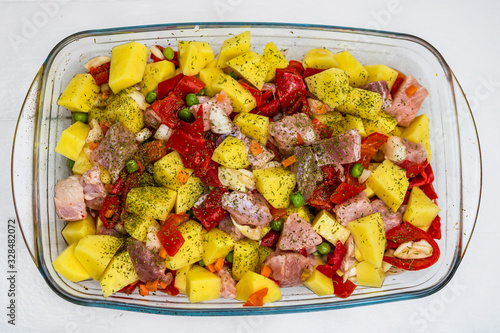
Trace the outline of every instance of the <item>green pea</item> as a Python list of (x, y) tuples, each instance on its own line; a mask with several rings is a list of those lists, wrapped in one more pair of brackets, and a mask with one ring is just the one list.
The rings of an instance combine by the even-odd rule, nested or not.
[(70, 159), (69, 158), (67, 164), (70, 169), (72, 169), (74, 167), (75, 163), (76, 162)]
[(305, 202), (304, 198), (300, 192), (296, 192), (292, 193), (290, 198), (294, 207), (298, 208), (304, 205), (305, 203)]
[(278, 219), (280, 220), (275, 220), (270, 223), (270, 225), (271, 229), (277, 232), (279, 232), (281, 231), (283, 227), (284, 221), (283, 219)]
[(317, 246), (317, 251), (319, 254), (324, 255), (329, 254), (331, 250), (331, 247), (329, 243), (327, 242), (323, 242)]
[(229, 72), (228, 75), (232, 77), (233, 79), (238, 80), (238, 79), (237, 75), (233, 72)]
[(186, 97), (186, 103), (188, 106), (189, 107), (191, 106), (199, 103), (198, 99), (196, 95), (192, 93), (188, 93)]
[(152, 91), (147, 93), (145, 98), (147, 103), (150, 104), (154, 103), (155, 102), (157, 98), (157, 94), (154, 92)]
[(206, 266), (202, 258), (201, 261), (200, 259), (198, 263), (201, 267), (205, 267)]
[(170, 47), (168, 47), (163, 50), (163, 54), (167, 60), (171, 60), (174, 59), (175, 53), (173, 49)]
[(81, 121), (79, 122), (87, 123), (88, 119), (88, 114), (83, 112), (73, 112), (72, 114), (72, 118), (74, 122)]
[(127, 172), (132, 173), (138, 170), (139, 168), (138, 164), (135, 160), (131, 159), (132, 160), (128, 160), (125, 165), (126, 167)]
[(225, 258), (228, 262), (232, 263), (234, 258), (234, 252), (232, 251), (230, 252), (229, 252), (227, 256)]
[(186, 121), (190, 120), (190, 119), (192, 115), (189, 109), (187, 108), (181, 108), (183, 109), (179, 110), (178, 115), (181, 120)]
[(353, 165), (350, 170), (350, 173), (352, 177), (356, 178), (360, 177), (364, 170), (364, 167), (359, 163), (357, 163)]
[(201, 96), (205, 95), (205, 88), (202, 88), (198, 93), (198, 94), (196, 95)]

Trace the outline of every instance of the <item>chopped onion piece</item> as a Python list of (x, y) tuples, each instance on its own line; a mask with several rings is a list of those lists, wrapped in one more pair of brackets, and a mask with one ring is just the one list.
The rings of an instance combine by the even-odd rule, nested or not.
[(141, 143), (145, 141), (146, 140), (151, 137), (152, 133), (148, 128), (144, 128), (136, 134), (136, 140)]
[(150, 47), (150, 52), (157, 58), (161, 60), (165, 60), (165, 57), (162, 51), (155, 45), (154, 45)]
[(406, 156), (406, 147), (402, 139), (402, 138), (394, 136), (390, 136), (387, 141), (382, 148), (386, 159), (396, 163), (404, 160)]
[(401, 259), (419, 259), (426, 258), (431, 256), (433, 252), (433, 248), (426, 240), (422, 239), (421, 241), (415, 242), (411, 241), (403, 243), (394, 251), (394, 256)]
[(358, 178), (358, 180), (360, 183), (364, 183), (368, 178), (371, 174), (372, 171), (365, 169), (364, 169), (362, 173)]
[(138, 105), (141, 110), (145, 110), (146, 109), (150, 106), (146, 101), (144, 95), (138, 91), (131, 91), (128, 96), (134, 99)]
[(99, 142), (104, 136), (102, 129), (96, 119), (92, 119), (89, 123), (91, 129), (88, 133), (87, 137), (86, 138), (86, 143)]
[(101, 92), (103, 92), (107, 90), (110, 90), (110, 87), (108, 83), (105, 83), (101, 85), (100, 88)]
[(154, 138), (158, 140), (168, 140), (173, 130), (164, 124), (161, 124), (155, 133)]
[(87, 71), (90, 71), (90, 68), (96, 68), (108, 62), (110, 62), (111, 58), (108, 56), (97, 56), (99, 57), (95, 57), (89, 60), (84, 66)]
[(150, 225), (148, 228), (147, 232), (146, 241), (146, 248), (151, 251), (155, 252), (159, 252), (159, 251), (161, 247), (161, 243), (157, 236), (157, 234), (160, 229), (159, 225)]
[(262, 237), (262, 227), (256, 227), (245, 225), (245, 226), (237, 224), (234, 220), (231, 215), (231, 219), (233, 224), (243, 235), (252, 240), (260, 240)]

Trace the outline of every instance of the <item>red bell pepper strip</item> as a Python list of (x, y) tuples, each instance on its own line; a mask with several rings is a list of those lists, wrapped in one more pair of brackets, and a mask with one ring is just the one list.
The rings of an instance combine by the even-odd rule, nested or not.
[(183, 76), (182, 78), (177, 84), (174, 89), (174, 92), (178, 92), (182, 99), (185, 99), (186, 95), (190, 93), (197, 94), (205, 87), (205, 83), (199, 79), (194, 76)]
[(309, 105), (305, 96), (299, 96), (291, 107), (285, 110), (285, 115), (292, 115), (298, 113), (303, 113), (309, 116), (310, 114), (310, 110)]
[(261, 105), (262, 101), (262, 92), (259, 90), (248, 84), (244, 82), (239, 81), (239, 84), (249, 92), (255, 98), (256, 102), (256, 106), (258, 107)]
[(171, 93), (163, 99), (155, 101), (151, 106), (151, 108), (160, 118), (162, 122), (170, 128), (174, 128), (180, 120), (178, 116), (178, 111), (186, 105), (183, 99), (181, 99), (176, 93)]
[(437, 239), (441, 239), (441, 218), (438, 216), (436, 216), (436, 217), (432, 222), (427, 232), (432, 238)]
[(345, 280), (347, 281), (343, 282), (343, 278), (337, 275), (334, 275), (332, 279), (333, 281), (334, 290), (334, 294), (338, 297), (342, 298), (346, 298), (350, 296), (356, 288), (358, 286), (349, 280)]
[(301, 249), (297, 252), (300, 254), (305, 257), (308, 257), (308, 254), (306, 249), (305, 247)]
[(203, 106), (201, 105), (198, 107), (197, 118), (194, 122), (190, 123), (183, 121), (179, 122), (179, 129), (188, 134), (189, 134), (194, 137), (203, 137), (204, 129), (203, 110)]
[(162, 158), (168, 153), (168, 149), (165, 140), (154, 140), (143, 144), (140, 149), (143, 159), (146, 164), (150, 164), (155, 162)]
[(287, 212), (286, 209), (279, 208), (275, 208), (271, 206), (270, 208), (270, 212), (273, 218), (273, 220), (278, 220), (287, 216)]
[(215, 148), (215, 144), (212, 141), (206, 140), (204, 146), (193, 154), (189, 155), (182, 156), (182, 159), (185, 166), (194, 170), (197, 166), (201, 166), (201, 171), (206, 171), (209, 167), (212, 155)]
[(333, 253), (328, 254), (327, 264), (332, 265), (334, 271), (337, 271), (340, 267), (343, 259), (347, 251), (345, 247), (342, 242), (338, 240), (335, 246), (335, 249)]
[(425, 175), (425, 171), (424, 171), (428, 163), (427, 161), (421, 162), (423, 163), (418, 163), (412, 162), (408, 160), (405, 160), (397, 164), (400, 167), (406, 170), (406, 177), (409, 179), (415, 177), (420, 174), (421, 175), (425, 177), (425, 181), (427, 181), (427, 176)]
[(108, 62), (96, 67), (98, 68), (91, 67), (89, 71), (98, 86), (100, 86), (103, 84), (108, 83), (109, 79), (110, 62)]
[(371, 134), (363, 139), (361, 142), (361, 158), (356, 162), (362, 164), (365, 169), (369, 166), (370, 162), (373, 157), (377, 152), (388, 140), (388, 136), (377, 132)]
[(160, 100), (164, 98), (172, 91), (173, 91), (179, 82), (184, 76), (182, 73), (179, 74), (171, 78), (161, 82), (158, 84), (157, 93), (157, 99)]
[(204, 169), (202, 165), (199, 165), (194, 171), (195, 176), (196, 176), (201, 179), (204, 184), (209, 186), (216, 187), (222, 187), (222, 185), (218, 177), (218, 168), (219, 164), (210, 159), (209, 161), (208, 168)]
[(431, 182), (427, 184), (422, 185), (424, 186), (420, 186), (420, 189), (426, 194), (429, 199), (434, 200), (438, 198), (438, 197)]
[(193, 210), (194, 214), (204, 227), (209, 231), (219, 223), (219, 221), (227, 215), (227, 211), (224, 210), (221, 205), (222, 195), (228, 191), (224, 188), (215, 188), (209, 193), (203, 202), (199, 207), (194, 207)]
[(139, 280), (136, 281), (131, 283), (118, 291), (124, 293), (128, 295), (132, 294), (136, 288), (139, 281)]
[(175, 286), (175, 282), (174, 284), (175, 279), (175, 277), (170, 284), (166, 286), (166, 292), (171, 296), (177, 296), (180, 292)]
[(272, 118), (273, 117), (281, 111), (281, 105), (279, 99), (275, 98), (266, 104), (263, 104), (256, 108), (255, 108), (249, 112), (252, 113)]
[(273, 92), (269, 90), (262, 92), (261, 99), (261, 104), (263, 104), (268, 103), (270, 99), (274, 97), (273, 94)]
[(425, 169), (425, 173), (427, 174), (427, 180), (426, 184), (430, 184), (433, 183), (435, 177), (431, 166), (430, 163), (428, 163)]
[(108, 194), (104, 200), (99, 213), (99, 217), (103, 223), (105, 227), (110, 228), (114, 227), (117, 219), (113, 219), (114, 216), (117, 215), (119, 216), (120, 211), (119, 210), (121, 207), (120, 202), (120, 198), (116, 195)]
[(279, 239), (280, 235), (281, 234), (273, 230), (270, 230), (262, 239), (260, 245), (261, 246), (270, 247), (274, 248), (276, 245)]
[(331, 196), (334, 192), (338, 184), (336, 181), (325, 181), (318, 186), (313, 192), (311, 196), (308, 201), (308, 204), (313, 207), (320, 209), (324, 209), (328, 211), (333, 209), (333, 205), (330, 199)]
[(124, 175), (120, 175), (113, 185), (111, 193), (113, 194), (120, 195), (125, 191), (126, 187), (126, 178), (128, 178)]
[(294, 60), (290, 60), (289, 63), (289, 65), (284, 69), (287, 71), (291, 73), (296, 74), (302, 77), (303, 76), (305, 71), (303, 66), (302, 62)]
[(264, 304), (264, 300), (263, 302), (264, 297), (268, 294), (268, 289), (269, 288), (265, 287), (251, 294), (243, 305), (244, 306), (263, 306)]
[(301, 96), (307, 96), (307, 92), (305, 84), (301, 76), (297, 74), (290, 72), (285, 69), (276, 69), (276, 88), (281, 106), (285, 110), (290, 109)]
[(331, 138), (333, 131), (329, 128), (321, 123), (318, 119), (311, 119), (313, 126), (316, 133), (319, 137), (321, 139), (326, 139)]
[(405, 75), (400, 72), (398, 72), (398, 75), (393, 85), (391, 90), (391, 94), (394, 96), (399, 89), (399, 88), (403, 82), (406, 77)]
[(386, 239), (399, 245), (405, 242), (412, 241), (426, 240), (433, 248), (433, 252), (430, 257), (419, 259), (401, 259), (393, 257), (384, 256), (383, 260), (399, 268), (413, 271), (428, 268), (438, 261), (440, 254), (440, 248), (431, 235), (407, 222), (403, 222), (402, 224), (386, 232)]
[(316, 268), (316, 270), (320, 272), (326, 276), (331, 279), (335, 274), (336, 270), (334, 270), (333, 266), (328, 264), (323, 264), (325, 265), (318, 265)]
[(185, 214), (174, 214), (170, 215), (157, 233), (157, 237), (169, 256), (174, 256), (182, 246), (184, 244), (185, 240), (179, 230), (179, 225), (188, 220), (189, 220), (189, 216)]
[(341, 182), (340, 177), (340, 171), (335, 169), (332, 165), (326, 165), (322, 167), (322, 171), (323, 177), (325, 181), (335, 182), (339, 182), (338, 183), (337, 187)]
[(331, 195), (330, 199), (333, 203), (338, 204), (340, 204), (344, 202), (348, 199), (362, 192), (366, 187), (363, 185), (352, 185), (345, 183), (341, 183), (335, 190), (333, 194)]
[(184, 156), (196, 153), (196, 151), (200, 150), (205, 144), (206, 140), (203, 138), (197, 138), (190, 135), (186, 133), (179, 129), (175, 129), (171, 134), (167, 142), (167, 147), (174, 150), (179, 152), (180, 154)]
[(323, 69), (318, 69), (309, 67), (305, 69), (303, 76), (305, 78), (319, 73), (325, 70)]

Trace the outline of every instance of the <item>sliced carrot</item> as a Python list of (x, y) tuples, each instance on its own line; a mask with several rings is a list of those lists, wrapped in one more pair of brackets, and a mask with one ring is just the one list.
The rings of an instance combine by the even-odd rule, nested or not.
[(264, 288), (259, 290), (251, 294), (248, 298), (246, 302), (243, 306), (263, 306), (264, 304), (263, 298), (266, 296), (268, 292), (268, 288), (266, 287)]
[(99, 144), (95, 142), (93, 142), (89, 144), (89, 148), (92, 150), (94, 150)]
[(147, 289), (145, 284), (140, 283), (139, 286), (139, 292), (141, 296), (148, 296), (149, 294), (149, 290)]
[(317, 108), (316, 113), (319, 114), (324, 114), (326, 113), (326, 109), (325, 105), (321, 105)]
[(303, 145), (304, 143), (304, 141), (301, 135), (299, 134), (301, 133), (297, 133), (297, 145)]
[(177, 181), (182, 184), (185, 184), (187, 181), (189, 177), (189, 174), (183, 170), (180, 170), (178, 174), (177, 175)]
[(256, 156), (260, 154), (263, 150), (261, 146), (256, 140), (253, 140), (251, 141), (250, 150), (253, 156)]
[(216, 271), (218, 271), (222, 269), (224, 265), (224, 258), (220, 257), (221, 258), (218, 258), (214, 265), (215, 272)]
[(164, 282), (163, 281), (159, 281), (159, 289), (166, 289), (168, 285)]
[(266, 278), (270, 276), (271, 272), (271, 270), (268, 266), (264, 265), (261, 270), (260, 274), (265, 277), (266, 277)]
[(222, 94), (220, 94), (216, 97), (216, 101), (218, 102), (222, 102), (225, 98)]
[(146, 289), (151, 292), (153, 292), (157, 291), (158, 287), (159, 280), (155, 280), (146, 283)]
[(287, 167), (293, 164), (297, 161), (296, 156), (297, 155), (293, 155), (289, 157), (283, 161), (282, 162), (282, 163), (284, 167)]
[(164, 259), (166, 259), (167, 255), (167, 251), (166, 250), (162, 245), (159, 252), (159, 256)]
[(112, 193), (113, 187), (113, 185), (111, 184), (105, 184), (104, 186), (105, 190), (109, 193)]
[(405, 92), (408, 97), (409, 97), (416, 93), (418, 89), (418, 87), (414, 85), (412, 85), (408, 87)]
[(214, 273), (216, 271), (213, 264), (210, 264), (205, 267), (211, 272)]
[(112, 210), (110, 209), (106, 211), (104, 215), (107, 218), (111, 218), (114, 214), (115, 210)]
[(102, 93), (101, 98), (104, 102), (106, 100), (110, 97), (111, 93), (110, 90), (104, 90)]

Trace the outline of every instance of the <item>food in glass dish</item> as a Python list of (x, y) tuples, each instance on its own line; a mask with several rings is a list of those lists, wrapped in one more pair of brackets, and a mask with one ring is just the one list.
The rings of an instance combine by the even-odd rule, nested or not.
[(170, 295), (185, 294), (194, 303), (225, 297), (242, 301), (245, 306), (258, 306), (281, 299), (280, 288), (304, 285), (320, 296), (348, 297), (358, 285), (381, 287), (386, 275), (405, 270), (425, 269), (439, 260), (440, 221), (430, 162), (429, 120), (425, 114), (416, 115), (429, 92), (415, 79), (385, 65), (361, 65), (348, 50), (337, 53), (321, 48), (312, 49), (300, 60), (288, 60), (275, 43), (267, 43), (261, 55), (251, 50), (249, 31), (227, 39), (216, 57), (208, 42), (179, 41), (177, 51), (154, 44), (149, 49), (136, 41), (113, 47), (111, 55), (92, 58), (85, 66), (87, 73), (75, 75), (57, 102), (72, 112), (74, 123), (62, 133), (55, 151), (68, 158), (73, 175), (56, 183), (55, 208), (60, 219), (68, 222), (62, 233), (69, 245), (53, 263), (55, 270), (73, 283), (92, 278), (100, 283), (104, 298), (118, 292), (132, 293), (136, 288), (141, 295), (162, 291)]

